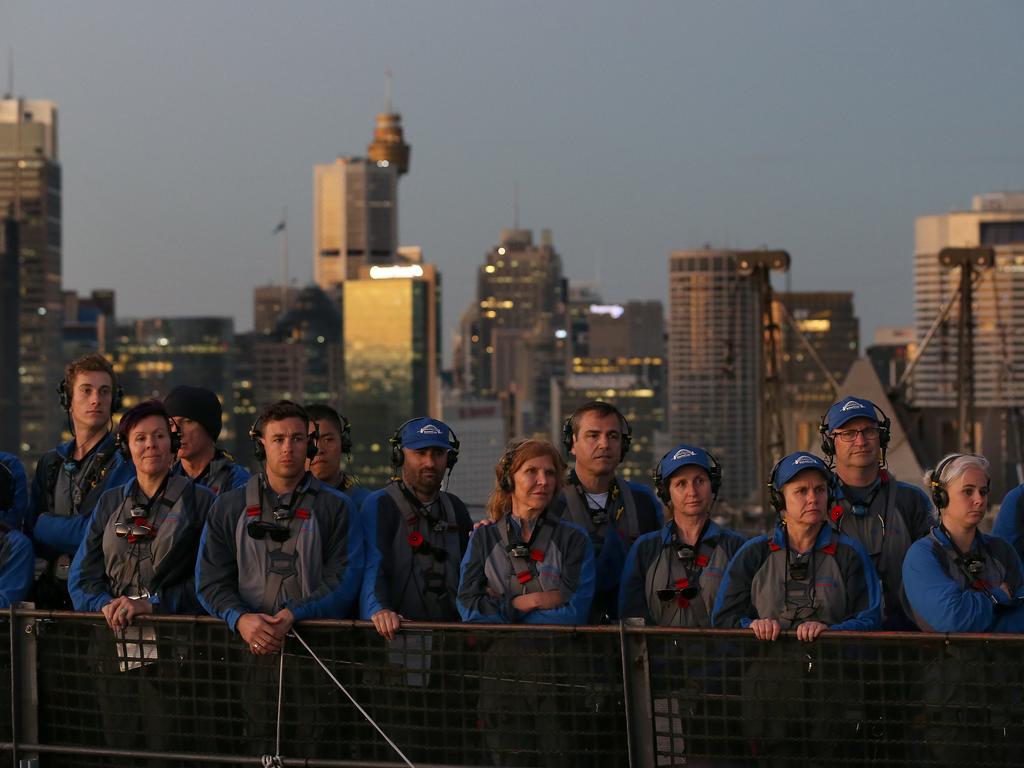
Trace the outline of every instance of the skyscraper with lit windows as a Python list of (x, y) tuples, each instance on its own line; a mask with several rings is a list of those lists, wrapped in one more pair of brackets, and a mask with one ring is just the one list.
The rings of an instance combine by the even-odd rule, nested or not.
[(53, 392), (61, 378), (62, 302), (61, 284), (62, 266), (62, 180), (58, 154), (57, 107), (53, 102), (7, 98), (0, 101), (0, 211), (8, 212), (17, 224), (20, 262), (19, 360), (20, 452), (23, 460), (32, 463), (60, 436), (60, 415)]

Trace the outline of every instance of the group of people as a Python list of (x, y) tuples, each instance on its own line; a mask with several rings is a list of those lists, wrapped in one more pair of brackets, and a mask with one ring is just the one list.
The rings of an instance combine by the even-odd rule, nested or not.
[(208, 614), (221, 618), (257, 660), (280, 654), (292, 625), (311, 618), (369, 619), (382, 637), (396, 643), (405, 621), (515, 623), (576, 625), (634, 619), (658, 626), (747, 628), (759, 640), (774, 641), (787, 629), (807, 643), (832, 630), (923, 630), (943, 632), (1024, 632), (1024, 576), (1019, 555), (1024, 544), (1024, 505), (1019, 488), (1006, 498), (993, 537), (977, 530), (989, 504), (989, 462), (974, 454), (949, 454), (924, 478), (931, 495), (892, 477), (884, 467), (891, 423), (875, 403), (849, 396), (832, 405), (820, 423), (822, 458), (804, 451), (780, 458), (767, 480), (778, 521), (770, 533), (747, 540), (711, 519), (725, 469), (708, 450), (684, 443), (666, 453), (653, 472), (655, 493), (617, 475), (632, 440), (628, 422), (612, 404), (594, 401), (581, 405), (563, 425), (562, 450), (546, 440), (516, 440), (498, 460), (485, 524), (474, 526), (463, 502), (441, 488), (459, 458), (459, 440), (446, 423), (422, 416), (400, 425), (390, 439), (394, 477), (386, 487), (368, 493), (341, 466), (352, 444), (348, 420), (327, 406), (282, 401), (263, 408), (250, 432), (260, 471), (252, 475), (217, 445), (223, 414), (216, 394), (200, 387), (178, 386), (162, 400), (146, 400), (123, 413), (115, 431), (110, 425), (123, 397), (111, 365), (100, 355), (87, 355), (69, 364), (58, 391), (73, 437), (41, 458), (28, 494), (25, 473), (14, 455), (0, 453), (0, 608), (30, 598), (39, 607), (99, 612), (122, 642), (108, 645), (111, 667), (126, 671), (147, 666), (147, 658), (127, 658), (125, 637), (143, 647), (147, 629), (133, 620), (145, 614)]

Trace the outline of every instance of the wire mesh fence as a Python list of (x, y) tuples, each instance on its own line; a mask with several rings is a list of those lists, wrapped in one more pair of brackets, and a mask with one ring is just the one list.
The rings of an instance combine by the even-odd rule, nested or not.
[(677, 630), (635, 627), (542, 628), (412, 624), (388, 644), (365, 622), (314, 622), (298, 627), (302, 642), (290, 637), (283, 655), (256, 657), (218, 620), (174, 617), (144, 621), (125, 636), (115, 636), (98, 615), (21, 612), (1, 617), (0, 669), (8, 683), (0, 710), (0, 740), (14, 759), (37, 755), (41, 766), (234, 764), (259, 765), (279, 755), (282, 765), (620, 766), (691, 765), (1016, 765), (1024, 751), (1024, 642), (1007, 636), (872, 635), (835, 632), (807, 645), (789, 635), (773, 643), (759, 642), (746, 632)]

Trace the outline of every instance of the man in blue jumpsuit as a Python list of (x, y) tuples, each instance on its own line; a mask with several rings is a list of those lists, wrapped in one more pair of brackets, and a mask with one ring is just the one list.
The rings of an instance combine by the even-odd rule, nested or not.
[[(219, 495), (211, 510), (202, 536), (196, 570), (196, 584), (200, 602), (208, 612), (221, 618), (238, 635), (251, 658), (243, 682), (242, 708), (246, 723), (244, 749), (269, 755), (274, 741), (278, 654), (284, 650), (285, 638), (294, 623), (309, 619), (351, 617), (356, 606), (363, 567), (363, 539), (350, 499), (323, 484), (305, 470), (307, 460), (315, 455), (316, 445), (305, 409), (287, 400), (265, 407), (250, 432), (256, 457), (263, 463), (263, 471), (251, 477), (244, 486)], [(311, 668), (285, 663), (291, 705), (299, 708), (288, 716), (304, 724), (286, 753), (311, 756), (314, 745), (323, 738), (323, 723), (318, 719), (317, 692), (322, 677)]]
[(446, 687), (456, 692), (465, 685), (465, 661), (473, 657), (464, 646), (467, 633), (436, 631), (400, 632), (402, 621), (460, 622), (455, 600), (459, 581), (459, 568), (473, 523), (461, 499), (441, 490), (445, 476), (458, 463), (459, 441), (447, 423), (421, 416), (401, 425), (391, 438), (393, 479), (386, 487), (368, 495), (360, 512), (365, 537), (366, 563), (360, 601), (360, 618), (371, 620), (388, 647), (370, 647), (371, 657), (383, 665), (368, 676), (384, 683), (373, 688), (370, 694), (379, 711), (389, 713), (387, 730), (414, 762), (461, 764), (466, 756), (465, 734), (470, 731), (472, 697), (445, 694)]
[(346, 456), (350, 465), (353, 445), (349, 420), (330, 406), (323, 404), (313, 404), (305, 407), (319, 434), (317, 455), (310, 461), (309, 468), (310, 472), (325, 484), (347, 495), (353, 503), (354, 507), (358, 512), (369, 493), (358, 481), (354, 475), (342, 468), (342, 457)]
[(66, 581), (71, 562), (87, 530), (92, 509), (104, 491), (128, 482), (133, 476), (132, 469), (116, 448), (111, 428), (112, 412), (120, 408), (121, 394), (111, 364), (100, 355), (90, 354), (77, 359), (68, 365), (58, 389), (61, 405), (66, 412), (73, 437), (42, 456), (37, 464), (31, 492), (26, 530), (36, 545), (38, 578), (32, 595), (38, 608), (72, 609)]
[(883, 592), (883, 629), (901, 631), (917, 629), (908, 611), (902, 580), (903, 561), (911, 543), (928, 534), (933, 522), (930, 501), (920, 488), (893, 478), (886, 468), (886, 451), (891, 435), (890, 420), (875, 404), (866, 399), (848, 396), (833, 404), (826, 413), (820, 426), (823, 453), (834, 462), (834, 473), (838, 481), (829, 517), (833, 527), (857, 541), (866, 549), (882, 580)]
[(594, 550), (597, 583), (589, 623), (605, 623), (616, 620), (619, 585), (628, 550), (639, 536), (661, 529), (665, 521), (661, 505), (650, 489), (637, 483), (625, 482), (615, 472), (629, 450), (631, 430), (624, 416), (612, 404), (592, 400), (577, 408), (563, 425), (563, 444), (574, 465), (562, 494), (561, 503), (555, 505), (556, 515), (578, 525), (589, 534)]
[(171, 390), (163, 401), (166, 409), (171, 416), (180, 439), (177, 461), (172, 469), (172, 474), (183, 474), (198, 484), (206, 487), (216, 495), (244, 485), (250, 475), (247, 470), (236, 462), (233, 457), (215, 444), (222, 429), (222, 407), (219, 399), (213, 391), (199, 387), (180, 385)]

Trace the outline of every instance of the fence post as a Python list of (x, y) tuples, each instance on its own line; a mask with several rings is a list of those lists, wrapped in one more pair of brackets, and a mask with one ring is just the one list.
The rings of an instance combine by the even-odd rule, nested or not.
[(652, 700), (650, 685), (649, 662), (645, 633), (625, 631), (626, 626), (643, 626), (643, 619), (627, 619), (620, 621), (619, 627), (623, 678), (623, 686), (630, 768), (653, 768), (655, 751), (652, 725), (653, 721)]
[[(17, 744), (37, 744), (39, 735), (38, 718), (39, 695), (37, 676), (37, 626), (35, 617), (18, 615), (12, 607), (11, 616), (11, 643), (13, 678), (15, 683), (14, 716), (15, 730), (12, 735), (15, 746), (14, 753), (19, 768), (37, 768), (40, 760), (37, 752), (19, 752)], [(19, 607), (32, 609), (35, 605), (23, 602)]]

